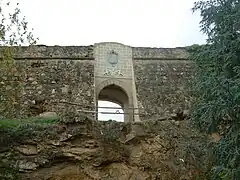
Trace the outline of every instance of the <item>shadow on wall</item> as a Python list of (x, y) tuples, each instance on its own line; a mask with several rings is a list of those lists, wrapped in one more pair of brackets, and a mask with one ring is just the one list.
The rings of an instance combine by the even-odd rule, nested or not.
[[(99, 99), (98, 104), (98, 119), (99, 121), (103, 121), (114, 120), (120, 122), (124, 122), (124, 114), (122, 107), (118, 104), (108, 101), (100, 101)], [(108, 107), (110, 108), (105, 108)], [(104, 108), (101, 108), (102, 107)]]

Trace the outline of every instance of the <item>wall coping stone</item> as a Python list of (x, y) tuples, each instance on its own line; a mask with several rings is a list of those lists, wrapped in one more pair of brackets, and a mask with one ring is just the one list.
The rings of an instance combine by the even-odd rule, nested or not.
[[(19, 47), (17, 52), (15, 53), (14, 58), (17, 60), (36, 60), (34, 59), (43, 60), (52, 60), (56, 59), (63, 60), (94, 60), (94, 54), (93, 56), (94, 47), (93, 45), (87, 46), (52, 46), (40, 45), (36, 45), (34, 46), (25, 46)], [(188, 60), (188, 54), (186, 50), (186, 47), (166, 48), (161, 48), (141, 47), (132, 47), (133, 53), (133, 59), (136, 60)], [(0, 57), (2, 56), (0, 51)]]

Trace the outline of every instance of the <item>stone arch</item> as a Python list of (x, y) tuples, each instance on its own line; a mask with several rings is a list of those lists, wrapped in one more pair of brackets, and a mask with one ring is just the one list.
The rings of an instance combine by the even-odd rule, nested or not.
[(100, 92), (103, 88), (108, 86), (111, 85), (115, 85), (119, 87), (130, 97), (130, 95), (129, 88), (125, 85), (127, 84), (119, 80), (113, 79), (109, 79), (107, 80), (106, 80), (100, 83), (96, 88), (96, 92), (97, 96), (98, 96)]
[(125, 114), (124, 115), (124, 122), (128, 122), (131, 121), (131, 115), (128, 108), (132, 106), (131, 100), (132, 102), (132, 96), (131, 98), (130, 92), (126, 85), (121, 81), (114, 79), (108, 79), (99, 84), (96, 88), (96, 104), (98, 107), (98, 102), (99, 100), (103, 101), (107, 101), (115, 103), (120, 105), (122, 108)]

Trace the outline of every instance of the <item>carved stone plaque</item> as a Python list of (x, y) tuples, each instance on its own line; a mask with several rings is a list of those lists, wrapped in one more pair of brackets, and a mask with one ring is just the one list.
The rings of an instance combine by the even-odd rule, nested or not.
[(120, 70), (113, 68), (108, 68), (104, 70), (104, 75), (107, 76), (123, 76), (122, 72)]
[(107, 61), (113, 66), (111, 67), (115, 67), (118, 62), (119, 57), (117, 51), (116, 53), (113, 49), (112, 51), (110, 51), (107, 57)]

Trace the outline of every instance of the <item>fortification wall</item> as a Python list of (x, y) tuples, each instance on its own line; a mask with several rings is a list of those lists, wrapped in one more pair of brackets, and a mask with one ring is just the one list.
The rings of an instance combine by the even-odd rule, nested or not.
[[(23, 110), (20, 114), (24, 114), (32, 115), (44, 111), (55, 111), (65, 107), (55, 102), (66, 101), (81, 104), (83, 109), (90, 110), (95, 110), (94, 64), (95, 64), (93, 54), (94, 46), (69, 46), (65, 47), (55, 46), (34, 46), (32, 47), (21, 47), (15, 54), (15, 59), (20, 68), (24, 70), (24, 88), (22, 97), (20, 103)], [(178, 109), (184, 110), (189, 108), (189, 102), (190, 100), (188, 83), (192, 77), (192, 62), (187, 60), (187, 54), (185, 48), (154, 48), (132, 47), (134, 72), (138, 103), (141, 115), (141, 120), (156, 118), (160, 116), (167, 116)], [(5, 77), (1, 77), (0, 81), (3, 82)]]
[(189, 84), (193, 75), (193, 63), (188, 60), (188, 55), (185, 48), (133, 48), (135, 80), (137, 91), (138, 106), (139, 106), (141, 114), (141, 119), (155, 119), (161, 117), (166, 117), (175, 112), (179, 110), (181, 111), (188, 110), (190, 105)]
[(189, 109), (190, 103), (189, 87), (188, 83), (190, 83), (192, 74), (192, 65), (188, 61), (182, 60), (160, 60), (148, 61), (142, 60), (140, 61), (136, 61), (134, 66), (136, 81), (137, 95), (138, 93), (139, 108), (143, 108), (144, 112), (141, 118), (147, 119), (156, 118), (160, 116), (168, 116), (173, 113), (177, 111), (178, 109), (182, 111)]
[[(43, 112), (63, 112), (64, 110), (69, 110), (69, 107), (80, 108), (88, 110), (94, 110), (94, 63), (91, 53), (93, 47), (62, 47), (56, 46), (52, 47), (42, 46), (34, 46), (32, 47), (25, 47), (19, 48), (15, 54), (14, 58), (18, 68), (18, 71), (24, 72), (20, 74), (23, 84), (23, 89), (21, 92), (20, 98), (17, 103), (21, 104), (15, 116), (30, 116), (37, 115)], [(71, 106), (63, 102), (69, 102), (81, 104), (81, 107)], [(0, 81), (3, 83), (7, 83), (7, 77), (1, 76)], [(11, 91), (11, 88), (6, 87), (6, 91)]]

